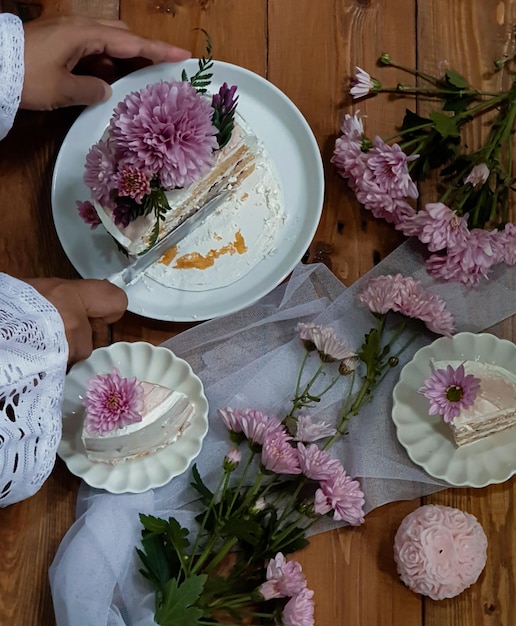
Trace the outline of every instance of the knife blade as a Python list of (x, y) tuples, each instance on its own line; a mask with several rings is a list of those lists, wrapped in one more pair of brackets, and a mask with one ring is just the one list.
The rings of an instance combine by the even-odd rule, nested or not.
[(133, 284), (143, 275), (144, 271), (159, 259), (167, 250), (176, 245), (183, 239), (197, 228), (199, 224), (218, 208), (230, 195), (230, 190), (226, 190), (218, 193), (199, 209), (171, 231), (151, 249), (140, 256), (132, 263), (121, 270), (107, 277), (110, 282), (122, 288), (128, 287)]

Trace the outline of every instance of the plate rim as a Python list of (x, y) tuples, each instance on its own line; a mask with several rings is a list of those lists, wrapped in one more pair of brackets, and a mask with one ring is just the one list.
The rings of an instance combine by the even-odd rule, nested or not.
[[(268, 132), (267, 136), (274, 134), (274, 128), (287, 127), (283, 118), (286, 110), (293, 114), (297, 130), (302, 127), (303, 133), (295, 138), (296, 144), (302, 143), (303, 150), (297, 150), (299, 163), (296, 177), (310, 180), (310, 195), (300, 213), (299, 203), (292, 207), (285, 198), (285, 209), (288, 228), (284, 227), (278, 250), (285, 242), (292, 241), (285, 251), (277, 251), (270, 257), (274, 260), (264, 267), (263, 260), (246, 274), (230, 285), (211, 290), (193, 292), (163, 287), (162, 295), (171, 303), (170, 309), (161, 307), (153, 310), (147, 290), (136, 285), (127, 289), (129, 300), (128, 310), (140, 316), (163, 321), (182, 322), (207, 320), (230, 314), (249, 306), (269, 293), (287, 277), (301, 260), (316, 233), (323, 210), (325, 187), (323, 160), (314, 132), (299, 109), (285, 93), (265, 78), (246, 68), (223, 61), (214, 60), (213, 81), (214, 85), (224, 80), (227, 73), (245, 76), (245, 81), (240, 97), (248, 107), (256, 106), (253, 87), (274, 93), (281, 105), (278, 115), (274, 114), (274, 107), (268, 107), (275, 124)], [(178, 63), (164, 63), (143, 68), (127, 75), (113, 83), (114, 95), (107, 102), (95, 105), (84, 110), (75, 121), (64, 138), (56, 159), (52, 177), (51, 201), (54, 224), (58, 237), (66, 255), (80, 275), (90, 278), (102, 278), (124, 266), (106, 242), (100, 250), (112, 256), (98, 267), (87, 267), (76, 252), (73, 242), (66, 243), (72, 237), (65, 234), (71, 222), (86, 231), (78, 216), (63, 218), (60, 214), (73, 212), (74, 201), (82, 198), (71, 198), (64, 208), (64, 191), (60, 192), (60, 183), (69, 152), (73, 153), (72, 140), (80, 133), (77, 129), (91, 118), (108, 117), (121, 96), (114, 92), (128, 81), (142, 77), (141, 83), (157, 82), (156, 72), (172, 74), (171, 78), (177, 78), (182, 68), (196, 67), (197, 59), (191, 59)], [(68, 186), (78, 195), (83, 175), (75, 176)], [(160, 287), (153, 282), (150, 288), (161, 293)], [(278, 169), (278, 158), (271, 155), (274, 166)], [(89, 243), (89, 250), (96, 251), (95, 243)], [(182, 302), (174, 314), (174, 302)], [(249, 288), (249, 277), (253, 277), (253, 289)], [(285, 188), (285, 177), (280, 177), (281, 186)], [(258, 137), (265, 142), (263, 133), (257, 132)], [(89, 144), (80, 151), (86, 155)], [(208, 294), (205, 296), (192, 296), (193, 293)], [(131, 89), (130, 84), (123, 92), (128, 93)], [(290, 234), (293, 226), (296, 238)], [(239, 283), (241, 287), (231, 288)], [(72, 240), (77, 243), (77, 236)]]
[[(152, 480), (140, 487), (117, 488), (109, 483), (118, 475), (130, 472), (139, 467), (148, 467), (156, 462), (156, 455), (160, 455), (162, 459), (170, 456), (170, 452), (174, 453), (174, 446), (181, 448), (181, 443), (188, 440), (188, 428), (183, 434), (180, 439), (150, 455), (115, 465), (90, 462), (84, 451), (77, 450), (78, 433), (75, 429), (69, 439), (64, 420), (74, 419), (64, 414), (64, 407), (62, 408), (63, 434), (58, 447), (57, 454), (67, 467), (68, 471), (82, 480), (91, 487), (104, 490), (112, 494), (133, 493), (141, 493), (164, 485), (188, 470), (192, 462), (200, 453), (209, 428), (209, 404), (205, 394), (203, 382), (185, 359), (178, 356), (169, 348), (161, 345), (157, 346), (145, 341), (119, 341), (106, 346), (96, 348), (89, 357), (75, 366), (79, 366), (93, 358), (98, 358), (99, 354), (108, 354), (114, 362), (113, 356), (118, 351), (126, 350), (137, 354), (143, 349), (150, 350), (151, 354), (159, 352), (171, 358), (171, 365), (178, 362), (187, 368), (188, 378), (194, 381), (199, 390), (194, 399), (199, 405), (199, 409), (195, 415), (196, 425), (198, 432), (195, 438), (191, 440), (196, 446), (195, 452), (189, 456), (185, 455), (186, 463), (179, 471), (169, 470), (167, 479)], [(77, 470), (73, 464), (74, 460), (82, 460), (85, 470)], [(66, 399), (66, 386), (68, 378), (74, 371), (72, 367), (65, 380), (65, 385), (63, 393), (63, 405)], [(106, 474), (106, 480), (96, 479), (95, 474), (95, 468), (99, 468), (100, 474)]]
[[(419, 349), (408, 363), (402, 368), (398, 381), (393, 389), (391, 418), (394, 424), (397, 439), (410, 458), (415, 464), (424, 469), (426, 473), (435, 478), (446, 482), (451, 486), (481, 488), (491, 484), (499, 484), (508, 480), (516, 474), (516, 456), (513, 464), (504, 474), (500, 471), (500, 476), (488, 476), (482, 480), (467, 479), (461, 480), (454, 480), (446, 471), (442, 472), (435, 471), (431, 465), (420, 458), (414, 451), (413, 447), (403, 437), (404, 423), (398, 419), (402, 404), (399, 398), (400, 391), (405, 387), (413, 391), (414, 387), (407, 383), (406, 374), (413, 365), (425, 359), (429, 361), (433, 354), (446, 344), (456, 342), (467, 342), (469, 350), (473, 353), (476, 345), (476, 352), (483, 353), (488, 342), (493, 346), (501, 346), (513, 352), (513, 359), (516, 358), (516, 345), (509, 339), (501, 338), (489, 332), (476, 333), (468, 331), (462, 331), (450, 337), (440, 337), (431, 343)], [(487, 438), (460, 448), (452, 447), (450, 459), (460, 461), (464, 457), (468, 458), (479, 449), (477, 444), (487, 441), (492, 438)], [(439, 416), (426, 415), (426, 424), (439, 423)], [(495, 363), (495, 361), (489, 359), (489, 354), (482, 354), (484, 361)], [(414, 408), (413, 412), (416, 418), (423, 422), (423, 418)], [(515, 433), (514, 438), (514, 447), (516, 452), (516, 429), (513, 429)], [(451, 430), (447, 442), (452, 441)], [(436, 437), (443, 439), (443, 435), (436, 433)]]

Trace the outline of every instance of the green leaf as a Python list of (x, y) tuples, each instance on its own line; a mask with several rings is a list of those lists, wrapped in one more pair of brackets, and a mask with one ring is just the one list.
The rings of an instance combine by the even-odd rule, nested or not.
[(213, 492), (208, 489), (204, 483), (197, 468), (195, 463), (192, 468), (192, 476), (194, 482), (190, 483), (193, 488), (202, 496), (205, 501), (210, 502), (213, 496)]
[(457, 89), (462, 90), (469, 88), (469, 84), (466, 78), (454, 70), (450, 69), (445, 72), (445, 80), (449, 87), (453, 87)]
[(434, 127), (438, 134), (443, 138), (460, 137), (460, 132), (457, 126), (457, 121), (454, 116), (450, 116), (434, 110), (430, 115), (431, 120), (434, 122)]
[(168, 527), (168, 523), (166, 520), (149, 515), (139, 514), (140, 521), (146, 530), (150, 532), (158, 534), (166, 532)]
[(141, 572), (156, 588), (161, 590), (166, 583), (170, 578), (172, 574), (163, 544), (161, 535), (150, 534), (142, 538), (142, 544), (143, 550), (136, 550), (146, 570)]
[(225, 536), (238, 538), (239, 540), (244, 541), (251, 545), (257, 545), (263, 533), (263, 529), (259, 524), (252, 520), (246, 519), (239, 517), (230, 517), (224, 525), (223, 532)]
[(176, 579), (169, 580), (164, 588), (161, 605), (157, 609), (155, 617), (156, 622), (162, 626), (200, 626), (199, 620), (203, 615), (202, 609), (198, 608), (196, 604), (201, 596), (207, 577), (206, 575), (189, 576), (179, 587)]
[(188, 539), (189, 531), (187, 528), (181, 526), (175, 518), (170, 518), (166, 535), (167, 539), (179, 554), (184, 554), (190, 543)]
[[(413, 128), (419, 127), (425, 124), (429, 124), (431, 121), (430, 119), (422, 117), (410, 110), (406, 109), (402, 124), (402, 130), (405, 131), (409, 130)], [(407, 134), (410, 135), (410, 133)]]

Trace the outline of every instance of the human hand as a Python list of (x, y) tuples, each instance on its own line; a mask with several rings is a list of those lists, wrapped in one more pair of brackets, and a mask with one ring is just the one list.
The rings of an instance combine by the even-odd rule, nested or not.
[(105, 56), (120, 59), (143, 57), (153, 62), (177, 62), (191, 57), (189, 52), (161, 41), (143, 38), (131, 33), (123, 22), (114, 20), (100, 20), (79, 16), (42, 18), (31, 21), (24, 25), (25, 35), (25, 75), (20, 108), (35, 110), (51, 110), (61, 107), (76, 105), (89, 105), (104, 101), (111, 95), (111, 88), (107, 82), (95, 76), (80, 76), (71, 72), (81, 60), (94, 56)]
[(82, 280), (68, 280), (56, 278), (32, 278), (23, 280), (29, 284), (54, 305), (63, 320), (69, 350), (68, 361), (69, 365), (86, 358), (91, 354), (93, 348), (91, 320), (96, 319), (109, 324), (120, 319), (127, 307), (127, 297), (124, 291), (105, 280), (86, 279)]

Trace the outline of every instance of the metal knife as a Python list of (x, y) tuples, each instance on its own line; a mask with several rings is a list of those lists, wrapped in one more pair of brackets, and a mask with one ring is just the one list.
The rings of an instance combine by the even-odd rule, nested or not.
[(147, 252), (138, 257), (135, 261), (123, 269), (107, 277), (110, 282), (122, 288), (125, 288), (133, 284), (143, 275), (144, 271), (160, 258), (167, 250), (176, 245), (189, 234), (221, 204), (228, 198), (231, 192), (228, 190), (219, 193), (213, 197), (197, 211), (187, 218), (178, 226), (167, 234), (166, 236)]

